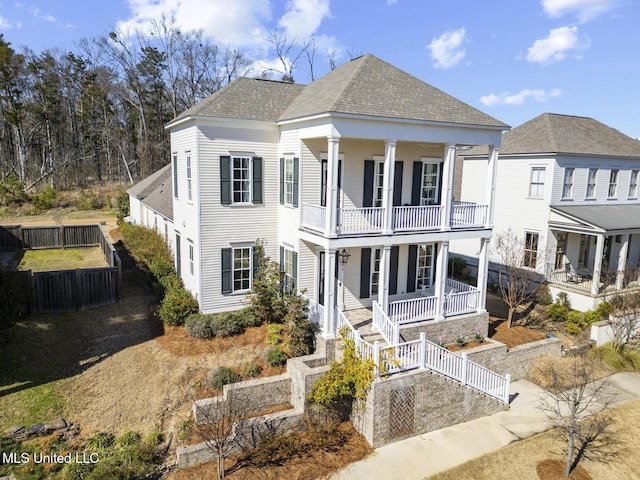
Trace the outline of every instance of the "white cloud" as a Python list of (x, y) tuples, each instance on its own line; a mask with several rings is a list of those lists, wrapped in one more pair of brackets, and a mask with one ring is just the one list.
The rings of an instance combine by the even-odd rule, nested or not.
[(130, 33), (137, 29), (144, 31), (149, 29), (150, 22), (158, 19), (163, 15), (167, 17), (174, 16), (179, 27), (188, 30), (203, 30), (205, 35), (217, 42), (237, 47), (261, 45), (267, 37), (264, 23), (271, 18), (269, 0), (235, 0), (231, 3), (227, 0), (128, 0), (131, 17), (125, 21), (117, 22), (116, 29), (123, 33)]
[(551, 98), (558, 97), (561, 95), (561, 90), (557, 89), (553, 89), (548, 91), (541, 89), (524, 89), (519, 92), (514, 94), (507, 92), (498, 94), (492, 93), (480, 98), (481, 103), (486, 106), (507, 105), (522, 105), (527, 99), (532, 98), (537, 103), (542, 103)]
[(0, 17), (0, 28), (5, 29), (10, 29), (12, 28), (12, 24), (6, 19), (2, 17)]
[(527, 61), (536, 63), (547, 64), (562, 60), (566, 57), (569, 52), (583, 50), (589, 47), (590, 42), (587, 37), (580, 38), (578, 34), (578, 27), (574, 26), (564, 26), (550, 31), (548, 37), (541, 39), (535, 41), (532, 47), (528, 48)]
[(548, 16), (554, 18), (558, 18), (567, 15), (573, 15), (582, 23), (589, 21), (615, 8), (620, 4), (620, 0), (542, 0), (543, 9)]
[(465, 51), (462, 47), (465, 39), (466, 30), (463, 28), (457, 30), (446, 32), (436, 39), (433, 39), (427, 47), (431, 53), (435, 68), (449, 68), (459, 63), (465, 57)]
[(399, 1), (397, 0), (387, 0), (387, 6), (388, 4), (390, 6), (395, 4)]
[(45, 14), (41, 13), (40, 9), (36, 7), (30, 7), (29, 12), (35, 17), (49, 22), (54, 23), (56, 22), (56, 18), (53, 16), (49, 14)]
[(296, 38), (300, 40), (307, 39), (315, 33), (324, 18), (330, 15), (329, 4), (329, 0), (291, 0), (287, 5), (287, 11), (281, 18), (277, 24), (284, 29), (289, 39)]

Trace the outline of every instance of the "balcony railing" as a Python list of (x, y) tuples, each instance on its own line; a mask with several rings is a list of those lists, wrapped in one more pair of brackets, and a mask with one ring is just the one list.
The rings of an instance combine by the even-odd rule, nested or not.
[[(407, 206), (393, 207), (392, 223), (391, 227), (394, 232), (403, 232), (433, 230), (442, 229), (442, 217), (444, 209), (442, 205), (433, 205), (429, 206)], [(373, 233), (381, 233), (384, 228), (385, 209), (381, 207), (366, 207), (362, 208), (337, 208), (336, 234)], [(487, 219), (487, 206), (468, 202), (454, 202), (451, 213), (451, 229), (459, 229), (484, 227)], [(302, 207), (302, 227), (322, 232), (326, 230), (327, 215), (326, 207), (305, 203)]]

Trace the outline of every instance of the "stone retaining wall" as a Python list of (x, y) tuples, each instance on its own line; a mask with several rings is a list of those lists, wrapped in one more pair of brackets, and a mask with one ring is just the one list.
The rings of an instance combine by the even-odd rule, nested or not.
[(406, 342), (420, 339), (420, 333), (425, 331), (427, 340), (437, 343), (440, 337), (443, 339), (444, 343), (455, 343), (457, 336), (461, 334), (469, 340), (475, 333), (478, 328), (484, 338), (488, 335), (488, 323), (489, 316), (487, 312), (472, 315), (448, 318), (439, 321), (433, 320), (412, 324), (401, 327), (400, 332), (401, 342)]

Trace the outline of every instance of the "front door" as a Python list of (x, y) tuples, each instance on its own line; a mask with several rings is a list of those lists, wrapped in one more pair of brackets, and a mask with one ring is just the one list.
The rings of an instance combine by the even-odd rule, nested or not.
[(556, 233), (557, 244), (555, 262), (555, 269), (557, 270), (564, 269), (566, 251), (567, 247), (568, 235), (565, 231)]

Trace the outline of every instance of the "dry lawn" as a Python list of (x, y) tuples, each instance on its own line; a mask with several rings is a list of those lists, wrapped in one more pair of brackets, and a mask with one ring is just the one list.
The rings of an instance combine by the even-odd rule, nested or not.
[(52, 249), (40, 250), (27, 250), (20, 253), (22, 257), (18, 266), (18, 270), (29, 270), (36, 272), (62, 270), (86, 268), (99, 268), (108, 266), (100, 247), (88, 247), (86, 248)]
[[(548, 472), (549, 464), (543, 464), (543, 469), (550, 476), (538, 477), (537, 469), (541, 463), (552, 460), (563, 462), (564, 456), (563, 445), (554, 431), (548, 431), (530, 438), (516, 442), (498, 451), (483, 456), (452, 469), (429, 477), (429, 480), (458, 480), (462, 479), (487, 480), (536, 480), (541, 478), (546, 480), (562, 479)], [(619, 444), (614, 447), (618, 454), (609, 456), (609, 461), (605, 463), (597, 463), (587, 460), (582, 460), (579, 465), (584, 471), (577, 472), (570, 478), (574, 480), (607, 480), (616, 479), (635, 480), (640, 479), (640, 457), (634, 453), (640, 433), (640, 399), (609, 410), (615, 420), (616, 437)]]

